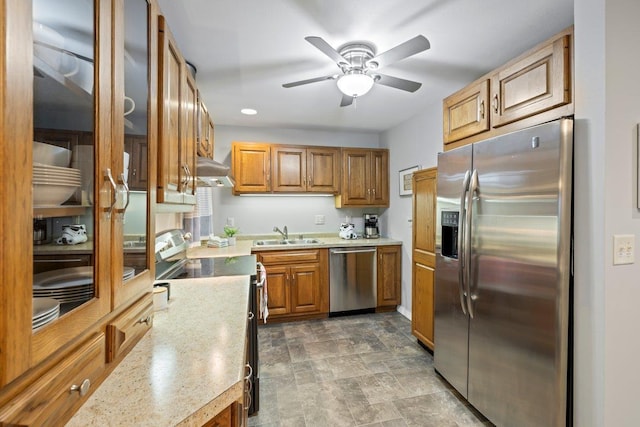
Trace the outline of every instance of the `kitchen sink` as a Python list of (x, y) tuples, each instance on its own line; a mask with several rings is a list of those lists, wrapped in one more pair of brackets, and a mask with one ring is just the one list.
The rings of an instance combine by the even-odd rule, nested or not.
[(303, 245), (318, 244), (323, 243), (317, 239), (270, 239), (268, 240), (258, 240), (254, 241), (254, 246), (270, 246), (291, 245)]

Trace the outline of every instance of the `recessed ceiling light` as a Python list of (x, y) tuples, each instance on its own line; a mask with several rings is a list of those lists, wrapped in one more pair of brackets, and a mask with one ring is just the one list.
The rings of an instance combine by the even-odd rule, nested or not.
[(249, 108), (243, 108), (242, 110), (241, 108), (241, 113), (247, 115), (255, 115), (257, 114), (257, 110)]

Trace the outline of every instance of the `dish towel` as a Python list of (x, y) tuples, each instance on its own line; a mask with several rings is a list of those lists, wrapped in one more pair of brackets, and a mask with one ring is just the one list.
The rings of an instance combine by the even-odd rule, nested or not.
[(260, 283), (257, 285), (262, 285), (260, 289), (260, 313), (264, 323), (268, 322), (267, 321), (268, 313), (268, 299), (267, 278), (267, 274), (266, 269), (262, 263), (258, 262), (258, 268), (260, 276)]

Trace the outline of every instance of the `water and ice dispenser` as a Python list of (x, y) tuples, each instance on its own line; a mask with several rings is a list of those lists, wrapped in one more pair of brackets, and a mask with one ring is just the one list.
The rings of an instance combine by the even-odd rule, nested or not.
[(455, 259), (458, 259), (458, 235), (459, 213), (458, 211), (441, 211), (442, 245), (442, 256)]

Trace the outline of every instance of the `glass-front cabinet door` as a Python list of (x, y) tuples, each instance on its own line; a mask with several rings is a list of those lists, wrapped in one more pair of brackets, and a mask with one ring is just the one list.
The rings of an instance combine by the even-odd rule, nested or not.
[(32, 150), (33, 265), (32, 288), (32, 360), (36, 363), (110, 311), (111, 254), (109, 248), (109, 236), (118, 201), (111, 147), (113, 132), (110, 120), (112, 68), (111, 64), (112, 34), (111, 10), (107, 2), (79, 0), (32, 0), (33, 120)]
[(153, 215), (149, 189), (155, 187), (156, 173), (153, 169), (155, 162), (150, 162), (149, 155), (156, 152), (155, 146), (157, 123), (155, 111), (156, 100), (150, 90), (157, 85), (157, 60), (151, 61), (151, 52), (157, 52), (157, 38), (157, 21), (149, 18), (156, 15), (155, 6), (146, 0), (116, 0), (116, 31), (114, 39), (115, 59), (114, 67), (116, 75), (114, 89), (114, 98), (121, 101), (114, 104), (114, 121), (116, 132), (112, 152), (115, 162), (119, 163), (117, 183), (118, 195), (124, 190), (124, 206), (117, 208), (113, 231), (114, 286), (113, 291), (113, 306), (116, 307), (125, 302), (134, 299), (146, 291), (150, 291), (153, 280), (153, 255), (154, 239), (146, 238), (155, 234), (153, 221), (148, 221)]
[(4, 25), (1, 36), (5, 60), (2, 67), (0, 146), (3, 160), (0, 187), (4, 207), (0, 211), (0, 231), (3, 237), (0, 276), (0, 386), (7, 384), (54, 353), (73, 348), (75, 341), (112, 310), (112, 260), (111, 241), (112, 225), (126, 196), (117, 183), (118, 162), (113, 162), (112, 91), (112, 42), (113, 10), (109, 1), (73, 0), (10, 0), (2, 2)]

